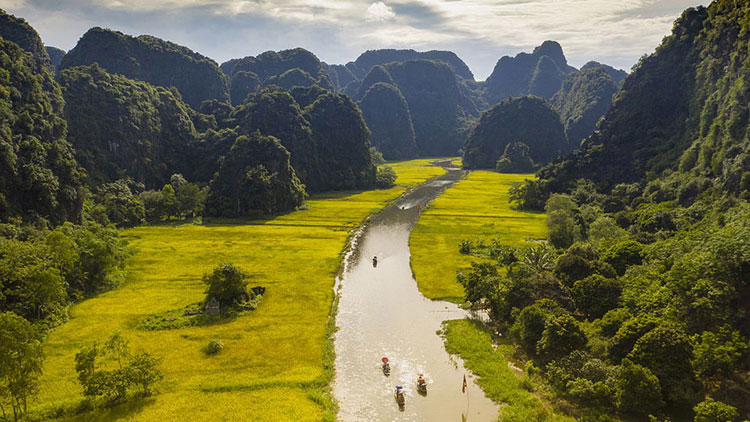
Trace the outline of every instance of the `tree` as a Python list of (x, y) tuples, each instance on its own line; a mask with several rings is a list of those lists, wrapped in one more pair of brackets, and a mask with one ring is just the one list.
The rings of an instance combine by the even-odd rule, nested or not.
[(643, 251), (643, 245), (635, 241), (627, 240), (616, 244), (609, 248), (602, 256), (603, 260), (613, 266), (619, 275), (623, 275), (628, 266), (641, 264), (645, 255)]
[(562, 313), (562, 311), (557, 303), (548, 299), (543, 299), (530, 306), (525, 307), (519, 314), (511, 329), (512, 334), (526, 350), (531, 352), (536, 353), (538, 343), (541, 339), (548, 319)]
[(748, 351), (747, 341), (741, 337), (739, 331), (733, 330), (731, 326), (725, 325), (716, 332), (706, 331), (691, 338), (693, 345), (693, 356), (692, 365), (696, 375), (699, 379), (707, 381), (715, 377), (728, 377), (738, 368), (742, 358), (746, 356)]
[(679, 327), (664, 324), (658, 326), (641, 337), (636, 343), (628, 358), (638, 364), (650, 369), (658, 379), (666, 401), (674, 403), (687, 400), (690, 396), (694, 387), (691, 364), (692, 350), (688, 337)]
[(735, 407), (715, 400), (707, 396), (704, 401), (696, 405), (693, 409), (695, 413), (694, 422), (735, 422), (739, 420), (739, 413)]
[(562, 315), (551, 317), (546, 320), (544, 330), (540, 339), (536, 346), (537, 354), (544, 360), (549, 361), (566, 355), (585, 346), (587, 342), (587, 338), (581, 329), (579, 324), (573, 317), (568, 314), (562, 314)]
[(26, 413), (28, 399), (36, 394), (38, 389), (38, 379), (41, 374), (44, 355), (39, 333), (27, 320), (11, 312), (2, 312), (0, 316), (0, 364), (0, 408), (2, 408), (3, 416), (7, 418), (5, 404), (9, 402), (13, 413), (14, 420), (18, 420)]
[(248, 278), (246, 274), (239, 268), (230, 263), (222, 263), (214, 269), (211, 274), (204, 274), (203, 281), (208, 287), (206, 293), (206, 300), (213, 298), (219, 302), (222, 306), (233, 307), (249, 299), (249, 295), (247, 290)]
[(472, 263), (471, 271), (466, 274), (460, 272), (457, 276), (457, 280), (464, 288), (466, 300), (471, 303), (478, 304), (486, 302), (492, 302), (495, 298), (498, 285), (498, 272), (495, 266), (489, 263)]
[(377, 167), (376, 179), (376, 183), (379, 188), (388, 188), (394, 186), (397, 178), (397, 175), (395, 171), (392, 167), (387, 165)]
[[(129, 345), (129, 340), (116, 332), (111, 335), (101, 347), (97, 342), (80, 350), (75, 357), (76, 364), (75, 368), (78, 375), (78, 379), (83, 388), (83, 394), (88, 397), (97, 397), (101, 396), (111, 401), (123, 399), (134, 385), (141, 387), (143, 394), (147, 395), (151, 394), (152, 388), (155, 383), (163, 379), (163, 374), (158, 370), (157, 366), (159, 359), (145, 352), (132, 354)], [(112, 367), (112, 362), (116, 362), (116, 366)]]
[(636, 414), (645, 415), (657, 411), (663, 404), (659, 382), (658, 378), (648, 369), (634, 363), (628, 359), (623, 359), (618, 376), (615, 383), (615, 394), (617, 407), (622, 411)]
[(621, 283), (613, 279), (609, 279), (597, 274), (594, 274), (574, 283), (571, 293), (577, 308), (580, 311), (590, 319), (596, 319), (601, 317), (608, 311), (617, 307), (622, 289)]
[(97, 205), (103, 206), (108, 221), (120, 227), (130, 227), (135, 226), (141, 223), (145, 216), (145, 211), (143, 203), (133, 194), (127, 181), (123, 179), (119, 179), (113, 182), (103, 184), (97, 188), (95, 197)]

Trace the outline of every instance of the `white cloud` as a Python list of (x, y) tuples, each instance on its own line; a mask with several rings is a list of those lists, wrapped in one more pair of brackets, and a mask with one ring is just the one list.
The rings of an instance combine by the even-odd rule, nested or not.
[(392, 8), (381, 1), (370, 4), (368, 8), (366, 14), (366, 20), (371, 21), (377, 21), (381, 22), (393, 19), (396, 16)]

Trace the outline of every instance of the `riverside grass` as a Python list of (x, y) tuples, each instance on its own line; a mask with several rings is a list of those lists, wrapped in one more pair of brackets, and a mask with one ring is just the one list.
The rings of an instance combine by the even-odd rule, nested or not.
[(543, 421), (556, 422), (574, 422), (574, 418), (562, 414), (529, 390), (531, 383), (516, 375), (510, 368), (508, 363), (515, 350), (515, 346), (506, 339), (501, 339), (494, 345), (490, 333), (476, 320), (463, 319), (444, 322), (442, 332), (448, 353), (459, 355), (464, 361), (464, 366), (477, 376), (476, 382), (490, 399), (501, 404), (499, 419), (505, 422)]
[(462, 302), (464, 297), (463, 288), (456, 281), (456, 271), (469, 268), (471, 263), (482, 259), (459, 253), (459, 243), (465, 239), (473, 240), (482, 239), (488, 242), (493, 239), (499, 239), (502, 244), (510, 246), (521, 246), (530, 241), (546, 238), (546, 214), (511, 209), (508, 191), (513, 184), (534, 177), (533, 175), (505, 174), (489, 171), (473, 171), (446, 191), (424, 210), (410, 236), (411, 265), (420, 290), (427, 298)]
[[(330, 336), (336, 328), (330, 314), (335, 311), (334, 280), (348, 235), (366, 217), (403, 193), (406, 188), (445, 172), (423, 160), (394, 164), (401, 185), (390, 189), (361, 192), (338, 192), (315, 196), (300, 210), (268, 220), (242, 221), (215, 221), (203, 225), (171, 224), (133, 228), (122, 232), (137, 253), (128, 263), (128, 280), (116, 289), (79, 303), (71, 308), (69, 321), (51, 332), (45, 346), (46, 359), (38, 398), (32, 411), (35, 419), (50, 419), (54, 416), (66, 421), (106, 421), (120, 419), (141, 421), (268, 420), (334, 420), (336, 409), (328, 388), (333, 374), (333, 346)], [(83, 347), (104, 339), (117, 330), (130, 340), (132, 351), (145, 351), (162, 358), (159, 367), (166, 377), (158, 386), (159, 393), (146, 399), (135, 399), (114, 407), (78, 413), (82, 397), (74, 368), (74, 355)], [(258, 309), (240, 317), (211, 325), (163, 331), (145, 331), (135, 328), (147, 315), (180, 308), (203, 299), (205, 288), (200, 277), (221, 262), (231, 262), (243, 268), (251, 276), (250, 285), (262, 285), (267, 289)], [(225, 346), (221, 353), (208, 357), (201, 350), (212, 339), (219, 339)]]

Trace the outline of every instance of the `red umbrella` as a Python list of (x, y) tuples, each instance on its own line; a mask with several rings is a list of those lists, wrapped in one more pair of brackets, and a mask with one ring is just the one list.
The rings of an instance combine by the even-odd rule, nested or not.
[(381, 359), (383, 363), (384, 363), (388, 362), (388, 358), (386, 357), (384, 357)]

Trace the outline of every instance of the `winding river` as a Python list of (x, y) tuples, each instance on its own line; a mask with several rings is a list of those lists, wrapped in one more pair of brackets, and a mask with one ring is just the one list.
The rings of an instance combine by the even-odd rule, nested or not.
[[(410, 267), (409, 235), (422, 209), (462, 176), (462, 170), (448, 167), (447, 173), (408, 192), (372, 218), (355, 237), (338, 285), (340, 296), (335, 343), (336, 353), (336, 379), (334, 383), (334, 394), (340, 405), (339, 418), (344, 421), (491, 421), (497, 418), (498, 406), (487, 398), (464, 367), (460, 358), (448, 354), (438, 333), (443, 320), (471, 317), (469, 313), (451, 303), (426, 299), (419, 291)], [(396, 384), (405, 388), (405, 406), (400, 410), (393, 395)], [(427, 395), (417, 394), (416, 379), (420, 372), (428, 382)], [(390, 376), (385, 376), (381, 368), (381, 357), (388, 357), (391, 365)], [(461, 392), (464, 374), (468, 382), (466, 394)], [(376, 267), (371, 260), (374, 256), (378, 259)]]

